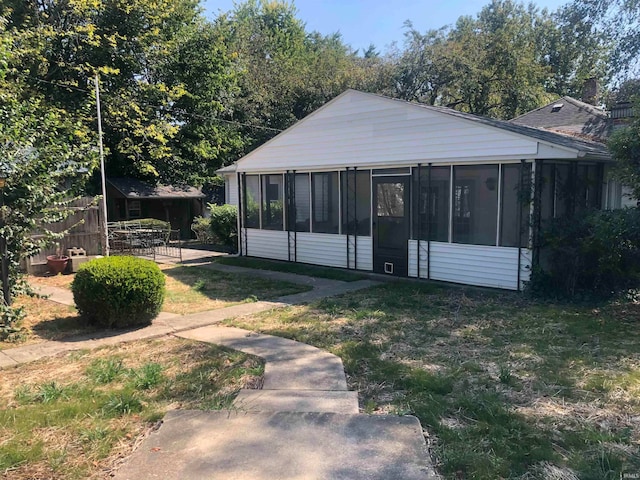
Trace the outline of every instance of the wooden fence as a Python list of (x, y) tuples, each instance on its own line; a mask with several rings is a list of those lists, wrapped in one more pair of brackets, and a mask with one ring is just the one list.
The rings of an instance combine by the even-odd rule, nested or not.
[[(71, 203), (70, 208), (74, 213), (64, 220), (58, 223), (52, 224), (47, 227), (50, 231), (57, 232), (69, 231), (65, 236), (57, 241), (62, 254), (66, 255), (67, 249), (76, 247), (83, 248), (88, 255), (101, 255), (101, 219), (98, 205), (93, 197), (81, 197)], [(25, 266), (28, 273), (42, 272), (42, 266), (46, 264), (46, 256), (57, 253), (55, 245), (29, 258)], [(31, 237), (36, 239), (42, 235), (35, 234)]]

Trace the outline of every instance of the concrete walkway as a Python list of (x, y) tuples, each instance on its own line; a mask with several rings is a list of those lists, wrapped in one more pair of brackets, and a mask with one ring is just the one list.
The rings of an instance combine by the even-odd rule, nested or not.
[(146, 439), (114, 476), (115, 480), (161, 479), (170, 480), (197, 480), (201, 479), (232, 480), (310, 479), (317, 480), (429, 480), (438, 478), (431, 465), (420, 423), (415, 417), (386, 415), (376, 416), (359, 414), (357, 392), (348, 391), (342, 362), (338, 357), (311, 346), (290, 340), (229, 327), (210, 326), (179, 333), (180, 337), (221, 345), (262, 357), (266, 361), (263, 388), (259, 390), (241, 390), (235, 400), (233, 410), (212, 412), (200, 411), (172, 411), (166, 415), (160, 428)]
[[(314, 479), (321, 480), (428, 480), (438, 478), (431, 465), (419, 421), (413, 417), (359, 415), (357, 392), (348, 391), (342, 361), (338, 357), (315, 347), (283, 338), (217, 325), (221, 321), (357, 290), (375, 285), (374, 281), (343, 282), (282, 273), (216, 265), (210, 267), (230, 272), (256, 275), (310, 285), (314, 290), (280, 298), (272, 302), (256, 302), (188, 315), (162, 314), (148, 327), (125, 332), (115, 332), (31, 345), (0, 351), (0, 368), (25, 362), (68, 351), (168, 335), (221, 345), (258, 356), (266, 360), (263, 387), (259, 390), (240, 390), (230, 411), (169, 411), (160, 428), (149, 436), (113, 475), (116, 480), (138, 479), (195, 480), (203, 479), (232, 480)], [(49, 295), (52, 301), (72, 305), (74, 300), (67, 289), (40, 288), (41, 293)]]

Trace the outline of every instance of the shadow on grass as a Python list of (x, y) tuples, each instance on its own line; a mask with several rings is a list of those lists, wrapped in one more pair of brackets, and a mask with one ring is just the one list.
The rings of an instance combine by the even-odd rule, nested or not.
[[(283, 281), (262, 278), (244, 274), (232, 274), (204, 268), (184, 266), (163, 270), (166, 275), (180, 284), (187, 286), (189, 290), (177, 294), (176, 301), (197, 302), (202, 295), (212, 300), (234, 303), (267, 300), (272, 300), (282, 296), (309, 291), (310, 287)], [(168, 296), (172, 295), (168, 291)]]
[(366, 275), (338, 268), (330, 268), (298, 263), (247, 257), (218, 257), (215, 262), (226, 265), (250, 268), (262, 270), (268, 270), (295, 274), (341, 281), (351, 282), (362, 280), (368, 278)]
[(32, 332), (41, 339), (52, 341), (59, 341), (67, 343), (71, 343), (85, 341), (91, 339), (97, 339), (113, 337), (144, 328), (149, 324), (136, 326), (125, 328), (116, 328), (108, 329), (87, 324), (79, 315), (71, 315), (66, 317), (57, 317), (50, 320), (45, 320), (35, 324), (32, 328)]

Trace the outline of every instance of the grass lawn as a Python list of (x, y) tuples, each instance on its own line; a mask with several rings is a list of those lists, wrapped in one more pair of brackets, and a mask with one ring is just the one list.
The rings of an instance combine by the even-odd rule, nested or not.
[(178, 339), (136, 342), (89, 351), (80, 351), (3, 370), (0, 386), (0, 477), (21, 480), (41, 478), (72, 480), (98, 476), (103, 479), (121, 461), (168, 410), (180, 408), (189, 409), (219, 409), (228, 407), (240, 388), (255, 388), (260, 385), (264, 364), (255, 357), (207, 344)]
[(449, 479), (619, 479), (640, 473), (640, 305), (631, 302), (593, 307), (535, 302), (519, 294), (443, 287), (424, 283), (401, 282), (389, 284), (324, 300), (309, 306), (296, 306), (229, 323), (238, 326), (302, 341), (335, 353), (343, 359), (351, 388), (359, 391), (362, 409), (369, 413), (414, 414), (422, 421), (437, 469)]
[[(240, 303), (274, 299), (286, 295), (308, 291), (310, 287), (287, 282), (265, 279), (248, 275), (231, 274), (201, 267), (160, 265), (166, 276), (166, 296), (162, 311), (180, 314), (186, 314), (222, 308)], [(0, 340), (0, 349), (15, 347), (17, 343), (31, 343), (44, 340), (55, 340), (71, 335), (95, 331), (95, 327), (85, 327), (74, 308), (37, 298), (21, 297), (16, 300), (16, 306), (24, 306), (27, 316), (20, 326), (21, 330), (10, 335), (7, 340)], [(33, 286), (43, 285), (70, 288), (74, 274), (50, 276), (30, 276), (28, 280)]]
[(368, 276), (358, 273), (336, 268), (328, 268), (304, 264), (275, 261), (246, 257), (217, 257), (214, 261), (221, 264), (265, 270), (270, 270), (316, 277), (349, 282), (366, 279)]

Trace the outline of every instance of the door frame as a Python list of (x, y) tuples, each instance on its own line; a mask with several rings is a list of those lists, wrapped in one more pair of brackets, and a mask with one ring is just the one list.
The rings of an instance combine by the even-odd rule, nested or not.
[[(408, 276), (408, 265), (409, 261), (408, 248), (408, 242), (410, 238), (411, 224), (411, 188), (412, 178), (411, 174), (401, 175), (374, 175), (372, 177), (372, 240), (373, 272), (405, 277)], [(387, 183), (403, 183), (403, 200), (404, 204), (403, 215), (405, 225), (403, 229), (405, 234), (401, 241), (403, 247), (397, 249), (393, 248), (386, 249), (380, 246), (378, 236), (380, 219), (385, 217), (378, 217), (378, 185)], [(396, 231), (399, 235), (403, 231)]]

